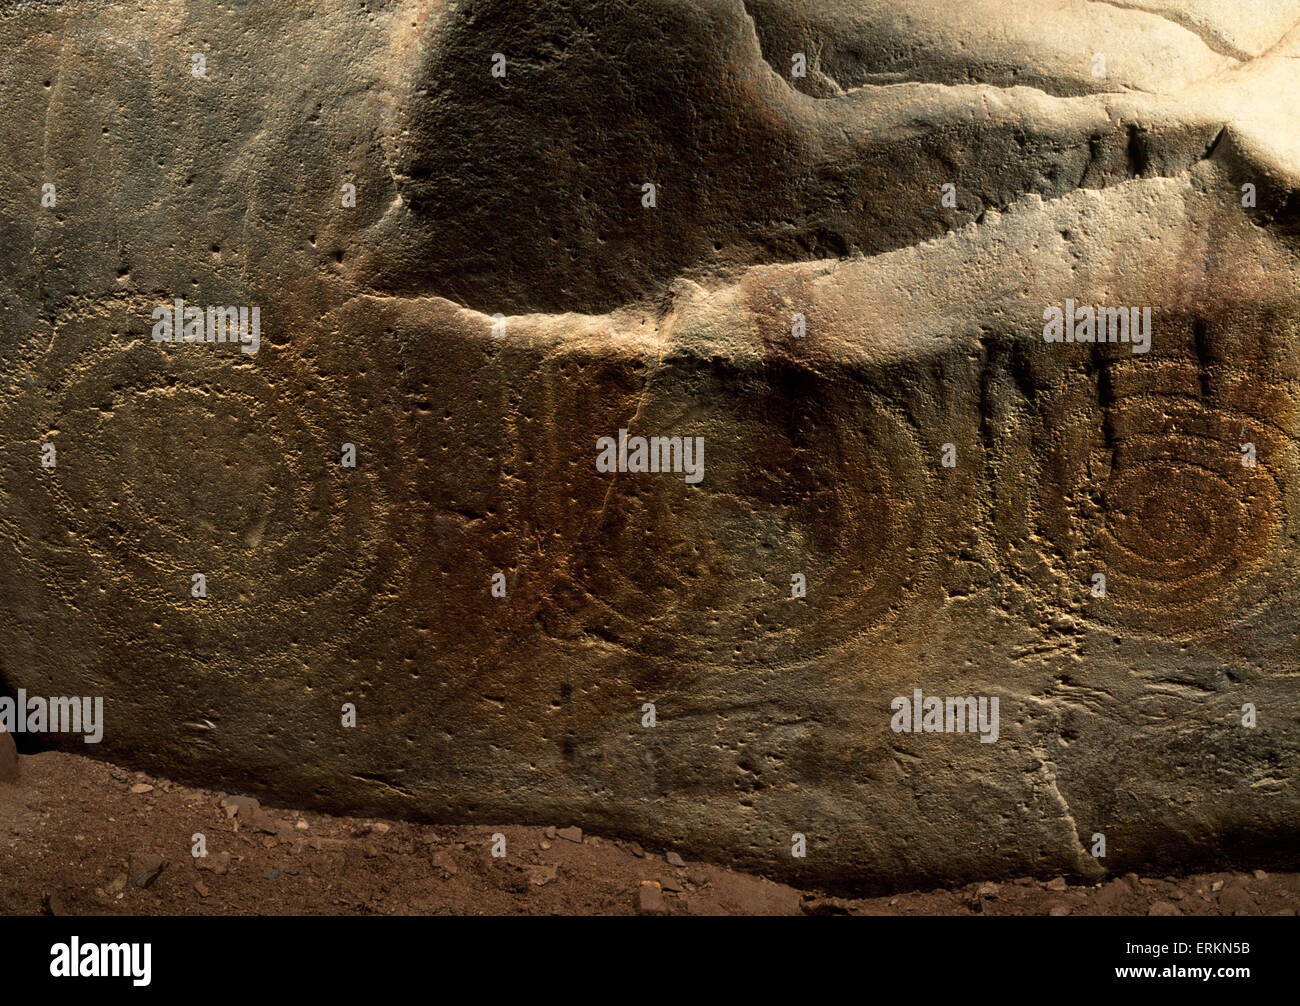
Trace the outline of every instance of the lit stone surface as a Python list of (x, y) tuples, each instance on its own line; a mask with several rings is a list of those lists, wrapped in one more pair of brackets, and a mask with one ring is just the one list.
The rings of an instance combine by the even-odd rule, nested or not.
[[(1246, 860), (1295, 864), (1300, 653), (1300, 329), (1295, 202), (1300, 150), (1286, 95), (1295, 91), (1300, 3), (1268, 2), (1243, 25), (1226, 3), (883, 3), (710, 2), (358, 4), (316, 2), (232, 7), (206, 3), (0, 4), (0, 678), (33, 694), (105, 696), (104, 743), (47, 739), (175, 777), (321, 808), (460, 821), (563, 821), (788, 877), (889, 887), (1031, 873), (1080, 875)], [(259, 308), (261, 348), (153, 341), (154, 310), (188, 304)], [(1044, 309), (1073, 305), (1150, 307), (1151, 347), (1045, 342)], [(632, 435), (704, 438), (704, 478), (596, 470), (598, 438)], [(923, 695), (998, 698), (998, 735), (895, 732), (891, 702)]]

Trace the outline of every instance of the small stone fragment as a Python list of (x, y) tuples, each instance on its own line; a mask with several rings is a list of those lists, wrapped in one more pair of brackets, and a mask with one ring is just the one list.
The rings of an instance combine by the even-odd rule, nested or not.
[(651, 916), (668, 916), (668, 908), (659, 883), (652, 881), (642, 881), (634, 895), (633, 904), (636, 914)]
[(136, 886), (141, 888), (145, 888), (152, 884), (167, 864), (163, 858), (153, 853), (138, 853), (131, 858), (130, 873)]
[(323, 856), (314, 856), (308, 862), (308, 867), (315, 876), (327, 876), (331, 871), (331, 861), (329, 857)]
[(459, 870), (452, 858), (450, 851), (443, 849), (437, 849), (431, 856), (431, 863), (437, 868), (441, 870), (444, 879), (458, 874)]
[(666, 862), (670, 865), (676, 867), (684, 867), (686, 864), (680, 855), (674, 851), (670, 851), (665, 855)]
[(540, 887), (557, 879), (557, 866), (554, 864), (543, 864), (539, 865), (534, 865), (529, 868), (530, 875), (529, 879), (531, 884)]
[(260, 808), (260, 802), (254, 798), (239, 796), (227, 796), (220, 801), (220, 805), (225, 811), (228, 819), (232, 819), (237, 816), (247, 816)]
[(1222, 891), (1218, 900), (1220, 911), (1225, 915), (1241, 916), (1260, 914), (1254, 898), (1242, 887), (1234, 884)]
[[(267, 834), (274, 835), (279, 834), (281, 822), (265, 810), (259, 808), (252, 811), (250, 817), (250, 823), (255, 830)], [(239, 816), (242, 818), (246, 815), (241, 811)]]
[(200, 870), (210, 872), (216, 875), (224, 875), (228, 873), (231, 856), (228, 850), (193, 859), (195, 867)]

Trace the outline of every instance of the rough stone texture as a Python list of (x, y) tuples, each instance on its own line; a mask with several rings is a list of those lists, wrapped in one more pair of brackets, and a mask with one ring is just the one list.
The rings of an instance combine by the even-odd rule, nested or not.
[[(1297, 862), (1300, 301), (1296, 246), (1300, 138), (1289, 116), (1300, 48), (1300, 3), (1142, 3), (699, 2), (295, 2), (248, 5), (0, 3), (0, 676), (36, 695), (105, 695), (104, 753), (157, 772), (332, 809), (459, 821), (564, 821), (793, 878), (888, 886), (1021, 874), (1081, 876), (1232, 861)], [(595, 439), (621, 429), (706, 438), (705, 480), (596, 472)], [(260, 305), (263, 348), (154, 343), (151, 311), (177, 296), (195, 305)], [(1065, 302), (1153, 307), (1153, 348), (1044, 344), (1042, 311)], [(891, 698), (998, 695), (1001, 738), (892, 732)], [(339, 467), (340, 444), (357, 444), (359, 467)], [(209, 598), (190, 598), (191, 573), (206, 574)], [(790, 79), (792, 53), (808, 55), (809, 76)], [(43, 442), (58, 445), (58, 468), (39, 466)], [(807, 575), (808, 598), (789, 597), (793, 572)], [(342, 703), (357, 703), (358, 726), (340, 727)], [(1107, 835), (1107, 858), (1088, 855), (1093, 832)], [(189, 75), (194, 52), (206, 53), (207, 80)], [(1257, 445), (1258, 467), (1242, 467), (1240, 443)], [(489, 75), (493, 52), (509, 59), (505, 80)], [(808, 337), (791, 338), (792, 313), (807, 315)], [(641, 727), (642, 703), (657, 704), (658, 727)], [(794, 832), (807, 836), (807, 859), (789, 856)], [(490, 596), (494, 571), (506, 573), (508, 597)]]
[(19, 759), (15, 742), (12, 735), (0, 730), (0, 782), (13, 782), (19, 779), (20, 773)]

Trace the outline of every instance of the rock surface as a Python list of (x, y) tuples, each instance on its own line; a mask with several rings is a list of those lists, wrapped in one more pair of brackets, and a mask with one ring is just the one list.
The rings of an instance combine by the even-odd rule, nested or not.
[(12, 735), (7, 732), (0, 731), (0, 782), (6, 783), (18, 781), (20, 774), (20, 768), (18, 752)]
[[(32, 695), (105, 697), (103, 744), (55, 734), (43, 742), (200, 782), (335, 810), (446, 821), (565, 822), (798, 880), (882, 886), (1296, 860), (1300, 487), (1296, 204), (1300, 135), (1288, 115), (1300, 49), (1300, 2), (1265, 2), (1249, 19), (1216, 2), (919, 4), (775, 0), (312, 3), (2, 3), (0, 11), (0, 678)], [(1044, 342), (1044, 308), (1066, 304), (1150, 306), (1151, 349)], [(619, 433), (704, 438), (704, 478), (597, 471), (597, 439)], [(175, 302), (260, 309), (260, 348), (153, 341), (154, 311)], [(999, 699), (999, 736), (893, 731), (893, 702), (915, 693)]]

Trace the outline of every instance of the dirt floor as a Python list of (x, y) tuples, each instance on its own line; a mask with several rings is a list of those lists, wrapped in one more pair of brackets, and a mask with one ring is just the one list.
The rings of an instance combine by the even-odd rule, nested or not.
[[(0, 782), (0, 913), (73, 915), (160, 914), (546, 914), (1175, 915), (1293, 915), (1300, 906), (1300, 874), (1201, 874), (1178, 878), (1125, 876), (1088, 887), (1026, 879), (858, 900), (833, 898), (726, 869), (565, 827), (424, 826), (406, 822), (348, 818), (259, 806), (257, 801), (184, 786), (79, 756), (44, 753), (18, 758), (18, 781)], [(506, 856), (492, 856), (494, 832), (506, 838)], [(192, 856), (195, 832), (204, 835), (207, 857)]]

